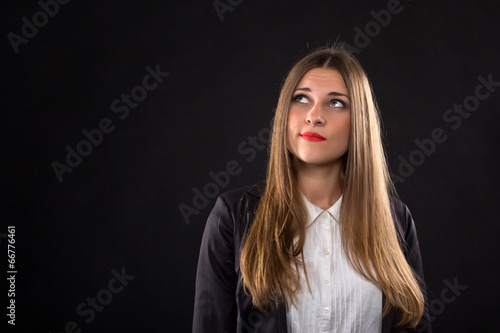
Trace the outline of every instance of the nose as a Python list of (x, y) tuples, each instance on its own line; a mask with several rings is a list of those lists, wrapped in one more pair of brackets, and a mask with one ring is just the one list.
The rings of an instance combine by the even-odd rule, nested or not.
[(315, 126), (323, 126), (325, 123), (325, 119), (323, 115), (322, 111), (318, 105), (314, 105), (309, 111), (306, 116), (305, 121), (308, 125)]

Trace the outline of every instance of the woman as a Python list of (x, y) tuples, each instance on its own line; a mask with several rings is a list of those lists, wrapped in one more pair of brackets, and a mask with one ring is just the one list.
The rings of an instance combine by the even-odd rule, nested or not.
[(424, 314), (425, 292), (420, 252), (414, 224), (407, 207), (391, 195), (393, 188), (389, 175), (381, 139), (379, 116), (369, 82), (361, 66), (351, 54), (339, 46), (318, 49), (301, 59), (291, 70), (285, 80), (280, 94), (272, 132), (267, 178), (265, 183), (229, 192), (221, 195), (208, 219), (202, 241), (198, 266), (193, 327), (193, 332), (412, 332), (420, 321), (418, 332), (431, 332), (428, 316)]

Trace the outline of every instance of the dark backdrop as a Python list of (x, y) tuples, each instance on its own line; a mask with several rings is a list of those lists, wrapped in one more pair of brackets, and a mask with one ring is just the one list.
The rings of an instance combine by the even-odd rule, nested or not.
[[(191, 326), (197, 258), (204, 225), (218, 193), (257, 182), (265, 177), (267, 136), (282, 79), (293, 63), (310, 49), (338, 39), (351, 45), (370, 77), (381, 109), (388, 157), (400, 197), (410, 207), (418, 228), (435, 332), (493, 332), (498, 323), (498, 276), (498, 175), (497, 160), (500, 90), (498, 5), (491, 1), (463, 1), (443, 2), (418, 0), (346, 1), (88, 1), (13, 1), (2, 8), (3, 53), (2, 72), (2, 206), (0, 238), (2, 273), (2, 324), (10, 328), (7, 306), (15, 299), (15, 328), (21, 332), (189, 332)], [(9, 226), (15, 226), (15, 272), (7, 267)], [(15, 279), (13, 296), (10, 280)]]

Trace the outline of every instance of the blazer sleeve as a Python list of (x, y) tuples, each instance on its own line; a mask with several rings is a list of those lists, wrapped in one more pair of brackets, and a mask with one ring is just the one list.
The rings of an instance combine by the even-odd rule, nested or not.
[[(407, 206), (398, 200), (394, 204), (396, 213), (400, 236), (400, 240), (404, 240), (401, 245), (407, 261), (417, 275), (419, 284), (425, 300), (425, 308), (423, 316), (415, 329), (401, 328), (395, 328), (390, 332), (407, 332), (432, 333), (431, 325), (428, 308), (428, 303), (427, 299), (423, 268), (417, 232), (413, 218)], [(397, 323), (401, 317), (398, 314), (393, 322), (393, 323)]]
[(219, 197), (206, 223), (201, 245), (197, 270), (193, 322), (193, 332), (236, 332), (237, 309), (235, 296), (237, 283), (237, 274), (235, 270), (234, 227), (234, 221), (224, 197)]

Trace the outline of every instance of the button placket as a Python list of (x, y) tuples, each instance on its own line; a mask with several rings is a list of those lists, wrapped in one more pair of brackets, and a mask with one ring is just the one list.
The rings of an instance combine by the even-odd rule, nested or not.
[(321, 282), (324, 293), (322, 293), (322, 299), (324, 303), (323, 312), (325, 319), (325, 325), (329, 327), (331, 318), (332, 292), (332, 287), (330, 281), (332, 274), (330, 260), (331, 262), (330, 251), (332, 247), (332, 225), (331, 216), (327, 212), (323, 211), (321, 214), (322, 223), (323, 221), (328, 227), (328, 231), (323, 234), (324, 242), (324, 248), (323, 252), (325, 255), (322, 260), (323, 265), (322, 270)]

